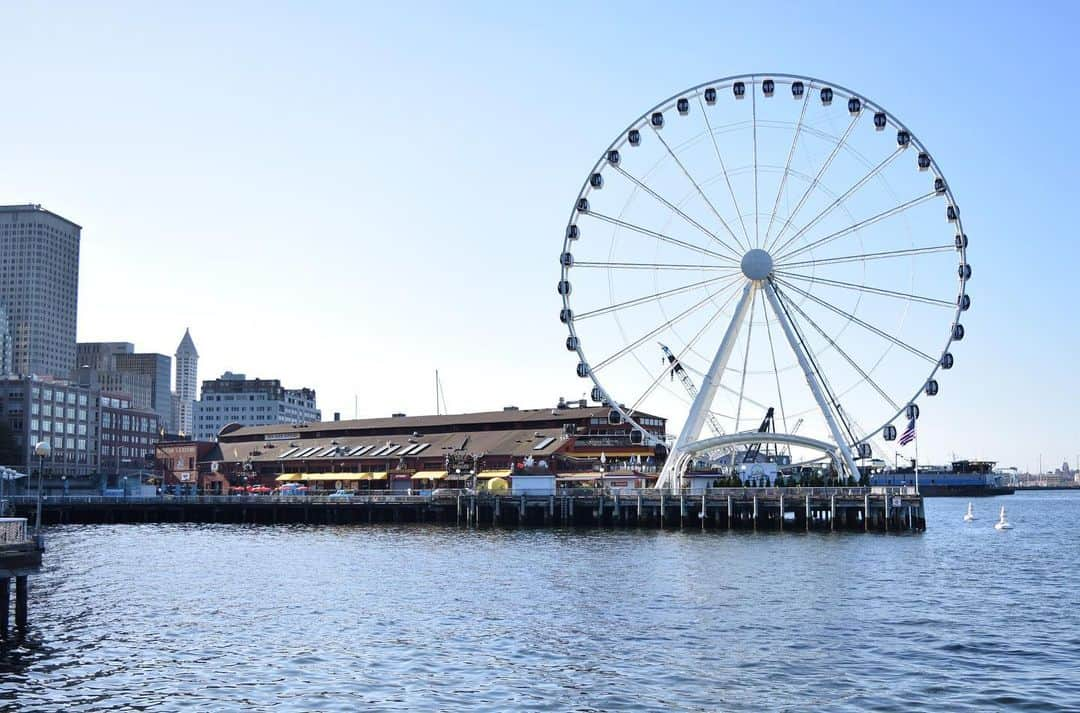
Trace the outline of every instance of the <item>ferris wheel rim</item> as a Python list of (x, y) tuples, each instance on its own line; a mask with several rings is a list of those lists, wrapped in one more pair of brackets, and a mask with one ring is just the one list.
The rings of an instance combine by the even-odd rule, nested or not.
[[(681, 99), (700, 99), (706, 89), (725, 89), (740, 81), (748, 82), (756, 87), (767, 79), (784, 83), (805, 82), (808, 96), (811, 88), (828, 88), (842, 98), (857, 98), (863, 105), (862, 111), (875, 110), (885, 114), (887, 125), (908, 134), (910, 147), (929, 158), (929, 169), (944, 182), (944, 190), (936, 195), (945, 197), (949, 206), (954, 208), (958, 205), (953, 190), (936, 158), (911, 129), (881, 104), (845, 86), (806, 75), (758, 72), (731, 75), (700, 83), (660, 101), (637, 117), (622, 130), (594, 162), (576, 196), (567, 221), (563, 244), (563, 254), (569, 253), (572, 243), (570, 232), (579, 213), (578, 207), (580, 199), (587, 199), (594, 189), (590, 182), (591, 176), (602, 171), (609, 151), (621, 149), (627, 142), (630, 131), (647, 123), (651, 114), (672, 108)], [(928, 374), (911, 396), (884, 422), (859, 437), (847, 442), (850, 447), (866, 442), (882, 433), (924, 395), (927, 385), (939, 372), (953, 342), (958, 341), (955, 335), (965, 308), (962, 303), (967, 293), (967, 277), (959, 277), (956, 305), (952, 312), (947, 336)], [(566, 323), (570, 337), (575, 338), (579, 365), (585, 365), (588, 377), (606, 405), (618, 412), (623, 419), (648, 438), (650, 434), (635, 418), (642, 401), (648, 398), (651, 389), (629, 407), (615, 399), (595, 374), (586, 355), (572, 317)], [(967, 265), (967, 244), (962, 217), (956, 208), (955, 231), (958, 241), (955, 249), (961, 270)], [(570, 293), (561, 294), (563, 311), (572, 314)], [(561, 280), (569, 281), (570, 266), (563, 264), (560, 271)], [(963, 244), (958, 243), (961, 236), (965, 238)], [(862, 382), (856, 382), (851, 388), (857, 387)]]

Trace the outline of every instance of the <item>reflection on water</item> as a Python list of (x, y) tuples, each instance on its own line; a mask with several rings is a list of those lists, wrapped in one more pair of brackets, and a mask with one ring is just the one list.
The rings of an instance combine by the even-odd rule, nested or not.
[[(928, 500), (928, 532), (922, 535), (708, 533), (646, 530), (467, 530), (448, 527), (351, 527), (196, 525), (72, 526), (50, 529), (47, 571), (31, 580), (31, 636), (0, 653), (0, 704), (10, 710), (356, 710), (366, 708), (406, 710), (755, 710), (1071, 709), (1080, 703), (1080, 684), (1072, 674), (1080, 661), (1080, 571), (1080, 493), (1028, 493), (974, 502), (980, 521), (963, 523), (967, 499)], [(1003, 501), (1016, 530), (1002, 534), (991, 527)]]

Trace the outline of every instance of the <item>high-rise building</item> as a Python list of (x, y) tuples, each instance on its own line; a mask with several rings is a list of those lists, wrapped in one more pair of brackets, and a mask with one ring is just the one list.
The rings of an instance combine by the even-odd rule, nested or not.
[(134, 344), (126, 342), (79, 342), (76, 350), (77, 368), (72, 378), (82, 385), (97, 391), (124, 392), (135, 408), (151, 409), (152, 384), (150, 375), (119, 369), (118, 362), (119, 357), (134, 354)]
[(131, 353), (116, 355), (116, 369), (123, 373), (139, 374), (148, 377), (150, 381), (150, 399), (148, 405), (137, 403), (138, 407), (151, 409), (158, 415), (160, 425), (168, 432), (174, 432), (175, 427), (172, 422), (171, 376), (172, 358), (164, 354), (150, 353)]
[(76, 365), (76, 335), (77, 297), (81, 227), (74, 223), (35, 204), (0, 206), (0, 304), (6, 309), (12, 342), (13, 372), (24, 375), (34, 374), (68, 378)]
[(175, 354), (175, 390), (173, 426), (180, 435), (190, 435), (193, 431), (193, 404), (197, 397), (197, 367), (199, 355), (187, 328)]
[(7, 376), (13, 374), (14, 370), (11, 333), (6, 309), (0, 303), (0, 376)]
[(247, 379), (244, 374), (225, 372), (219, 379), (203, 381), (201, 399), (194, 406), (194, 436), (197, 441), (214, 441), (223, 427), (228, 424), (237, 423), (247, 426), (315, 422), (321, 421), (321, 411), (317, 410), (315, 390), (309, 388), (285, 389), (277, 379)]

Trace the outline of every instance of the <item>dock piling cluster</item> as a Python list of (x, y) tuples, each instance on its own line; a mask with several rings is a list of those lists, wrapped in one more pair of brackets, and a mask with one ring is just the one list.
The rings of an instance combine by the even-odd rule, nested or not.
[[(554, 494), (473, 493), (466, 491), (439, 496), (398, 494), (360, 495), (334, 498), (310, 496), (296, 498), (225, 496), (130, 498), (49, 498), (42, 511), (46, 523), (199, 522), (345, 524), (374, 523), (433, 523), (478, 526), (689, 527), (696, 518), (699, 530), (849, 531), (876, 532), (924, 531), (926, 523), (921, 495), (900, 489), (871, 492), (866, 488), (733, 488), (698, 493), (639, 490), (630, 492), (583, 490)], [(30, 505), (16, 502), (20, 510)]]

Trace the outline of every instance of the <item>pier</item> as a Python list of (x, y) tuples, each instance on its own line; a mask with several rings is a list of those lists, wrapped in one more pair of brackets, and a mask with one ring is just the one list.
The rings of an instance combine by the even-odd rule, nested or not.
[(0, 640), (5, 639), (9, 636), (10, 616), (12, 593), (12, 579), (15, 584), (15, 630), (20, 633), (25, 631), (28, 621), (29, 577), (41, 568), (43, 547), (41, 538), (28, 536), (26, 518), (0, 518)]
[[(926, 530), (922, 497), (913, 488), (815, 487), (811, 488), (717, 488), (695, 493), (687, 491), (578, 489), (547, 495), (458, 491), (434, 494), (368, 494), (343, 497), (319, 496), (49, 497), (44, 500), (42, 516), (45, 524), (137, 523), (354, 524), (401, 523), (427, 523), (466, 526), (553, 526), (687, 528), (710, 530), (840, 531), (857, 532), (920, 532)], [(34, 498), (11, 498), (17, 513), (30, 513), (36, 502)]]

